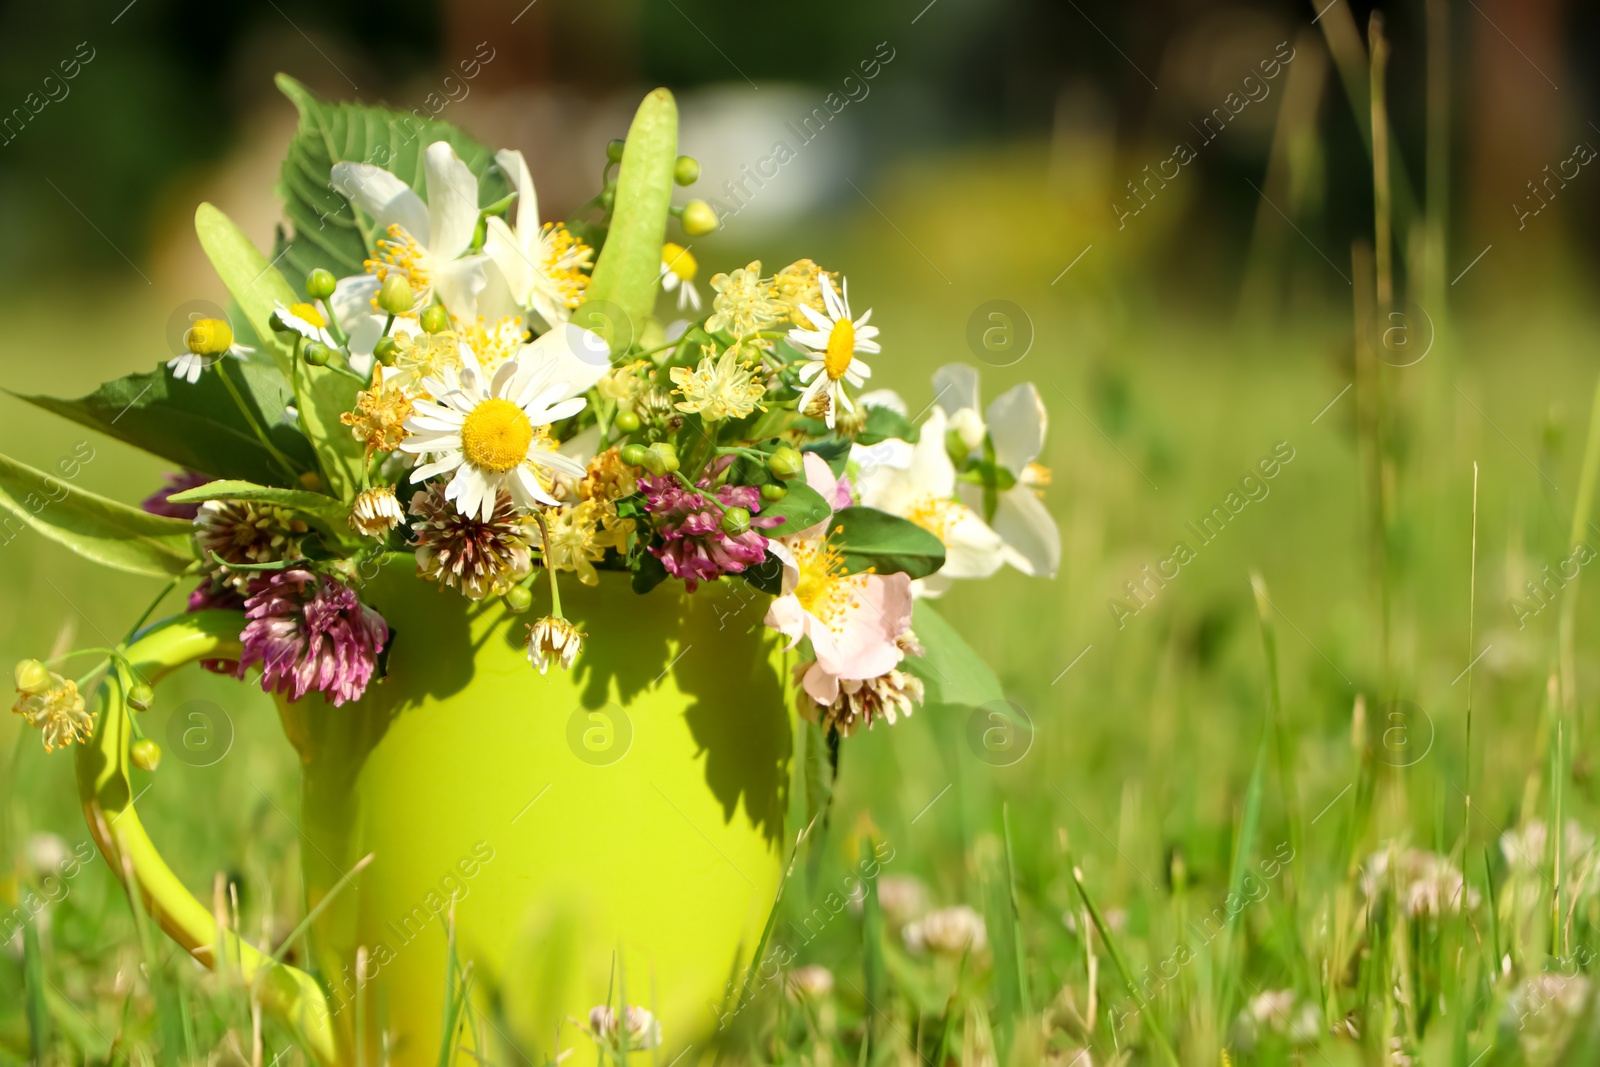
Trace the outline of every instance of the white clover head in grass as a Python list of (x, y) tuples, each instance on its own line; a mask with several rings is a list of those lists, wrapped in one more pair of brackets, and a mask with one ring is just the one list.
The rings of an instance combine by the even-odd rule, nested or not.
[(854, 406), (847, 393), (846, 384), (861, 389), (872, 370), (858, 355), (879, 353), (878, 328), (869, 324), (871, 309), (853, 320), (849, 305), (847, 280), (841, 280), (842, 295), (834, 290), (831, 278), (822, 273), (819, 279), (826, 314), (804, 305), (799, 308), (812, 325), (811, 329), (796, 327), (789, 331), (789, 340), (802, 349), (809, 359), (798, 371), (804, 387), (798, 409), (804, 412), (819, 394), (825, 393), (829, 400), (824, 421), (831, 428), (835, 426), (838, 410), (853, 411)]
[(419, 311), (437, 298), (453, 316), (470, 321), (476, 320), (478, 300), (486, 285), (487, 255), (469, 254), (479, 217), (478, 179), (447, 142), (439, 140), (426, 148), (423, 161), (427, 203), (395, 174), (369, 163), (339, 162), (331, 170), (332, 186), (371, 219), (379, 231), (373, 256), (364, 262), (365, 273), (340, 280), (329, 303), (349, 339), (352, 355), (369, 355), (382, 332), (387, 316), (379, 313), (374, 302), (382, 281), (393, 272), (407, 277)]
[(410, 476), (413, 483), (448, 474), (445, 496), (461, 514), (490, 521), (498, 492), (504, 488), (518, 506), (557, 505), (548, 483), (558, 473), (580, 478), (586, 473), (583, 464), (561, 453), (549, 430), (552, 424), (581, 412), (586, 402), (582, 395), (609, 367), (606, 342), (593, 333), (569, 324), (545, 334), (503, 362), (491, 377), (483, 369), (469, 348), (462, 345), (462, 368), (446, 368), (442, 377), (425, 379), (423, 386), (430, 399), (418, 400), (404, 427), (410, 432), (400, 449), (425, 458)]
[(521, 151), (500, 150), (494, 158), (517, 192), (514, 225), (495, 215), (487, 219), (484, 251), (491, 263), (485, 299), (495, 316), (532, 310), (552, 326), (567, 322), (585, 294), (593, 250), (560, 223), (541, 224), (534, 182)]
[(1060, 538), (1057, 525), (1040, 498), (1043, 488), (1049, 484), (1050, 473), (1036, 461), (1043, 449), (1048, 421), (1046, 410), (1033, 383), (1020, 384), (998, 397), (980, 414), (978, 371), (967, 364), (950, 364), (938, 369), (933, 378), (936, 403), (973, 457), (984, 457), (986, 449), (992, 448), (992, 460), (1009, 484), (995, 488), (963, 481), (957, 488), (962, 500), (987, 522), (1004, 543), (1004, 561), (1030, 576), (1053, 577), (1060, 564)]

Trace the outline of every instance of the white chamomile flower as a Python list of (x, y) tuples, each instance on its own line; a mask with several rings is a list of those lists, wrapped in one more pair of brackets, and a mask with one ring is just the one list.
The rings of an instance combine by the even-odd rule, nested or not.
[(418, 400), (404, 426), (410, 433), (400, 450), (429, 458), (410, 475), (414, 484), (445, 473), (452, 475), (444, 493), (460, 513), (490, 521), (498, 492), (505, 488), (520, 507), (558, 504), (546, 483), (556, 473), (582, 478), (585, 465), (561, 453), (550, 434), (551, 424), (575, 415), (586, 406), (582, 395), (609, 369), (608, 346), (598, 335), (570, 324), (548, 332), (504, 361), (490, 378), (468, 346), (461, 346), (462, 367), (447, 367), (440, 378), (427, 378), (422, 385), (430, 400)]
[(530, 308), (552, 326), (567, 322), (584, 296), (593, 250), (561, 223), (541, 224), (534, 185), (523, 155), (514, 149), (497, 151), (495, 160), (517, 191), (514, 227), (498, 216), (487, 218), (484, 251), (496, 269), (489, 272), (489, 290), (484, 299), (496, 317)]
[(667, 242), (662, 249), (661, 285), (665, 292), (678, 292), (678, 310), (691, 309), (696, 312), (700, 311), (702, 304), (701, 297), (694, 282), (698, 269), (697, 262), (687, 249), (675, 243)]
[(228, 355), (241, 360), (256, 351), (251, 347), (234, 342), (231, 328), (225, 320), (210, 318), (196, 318), (184, 335), (184, 342), (187, 350), (167, 361), (166, 365), (175, 378), (193, 384), (197, 382), (205, 369)]
[(333, 348), (340, 347), (328, 328), (327, 321), (322, 312), (313, 304), (306, 301), (287, 306), (280, 303), (276, 304), (274, 310), (280, 322), (288, 329), (297, 333), (307, 340), (319, 342)]
[(825, 273), (819, 277), (826, 316), (803, 304), (800, 309), (815, 329), (792, 328), (788, 338), (805, 351), (810, 361), (801, 367), (799, 373), (802, 381), (808, 383), (800, 398), (799, 410), (804, 412), (819, 393), (826, 392), (829, 399), (825, 420), (830, 429), (835, 425), (838, 409), (855, 410), (844, 388), (845, 382), (860, 389), (871, 374), (870, 366), (855, 356), (859, 353), (877, 354), (882, 349), (874, 339), (879, 329), (868, 324), (872, 313), (870, 309), (858, 319), (852, 320), (849, 306), (847, 281), (842, 281), (843, 296), (835, 292), (830, 278)]
[(446, 141), (436, 141), (426, 149), (423, 160), (427, 202), (393, 173), (369, 163), (339, 162), (331, 169), (331, 184), (382, 231), (372, 258), (364, 261), (365, 273), (339, 280), (329, 303), (350, 340), (350, 354), (367, 356), (382, 333), (387, 316), (378, 313), (375, 300), (382, 282), (391, 272), (406, 276), (420, 311), (437, 297), (452, 315), (472, 322), (478, 315), (477, 302), (486, 284), (487, 256), (469, 253), (480, 214), (477, 178)]

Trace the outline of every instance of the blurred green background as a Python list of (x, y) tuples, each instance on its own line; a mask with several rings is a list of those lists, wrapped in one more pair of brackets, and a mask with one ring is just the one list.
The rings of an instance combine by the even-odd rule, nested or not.
[[(852, 298), (884, 331), (874, 380), (923, 405), (933, 369), (953, 360), (980, 364), (986, 398), (1033, 380), (1050, 410), (1048, 504), (1063, 531), (1061, 574), (962, 584), (939, 606), (992, 665), (1029, 724), (1025, 755), (1004, 767), (969, 743), (969, 724), (924, 715), (847, 740), (823, 858), (803, 871), (795, 909), (859, 852), (855, 832), (879, 832), (940, 903), (981, 902), (1006, 813), (1034, 1000), (1083, 978), (1067, 849), (1126, 929), (1136, 967), (1156, 957), (1176, 859), (1206, 903), (1225, 894), (1245, 788), (1268, 726), (1268, 683), (1250, 573), (1264, 579), (1280, 659), (1285, 753), (1260, 807), (1262, 841), (1278, 841), (1296, 819), (1312, 856), (1303, 883), (1344, 880), (1351, 857), (1393, 838), (1468, 855), (1474, 880), (1503, 831), (1546, 809), (1552, 774), (1565, 782), (1563, 814), (1595, 827), (1596, 608), (1568, 581), (1550, 608), (1521, 619), (1526, 583), (1567, 558), (1596, 368), (1594, 168), (1550, 182), (1579, 143), (1598, 144), (1594, 10), (1554, 2), (1384, 5), (1393, 186), (1392, 319), (1374, 310), (1369, 4), (934, 0), (758, 6), (699, 0), (205, 4), (115, 0), (7, 9), (0, 17), (0, 114), (0, 129), (0, 276), (9, 291), (0, 383), (11, 392), (71, 395), (168, 357), (169, 319), (185, 300), (222, 298), (192, 235), (193, 205), (212, 199), (267, 247), (277, 218), (272, 182), (294, 115), (270, 84), (284, 70), (329, 96), (429, 107), (488, 143), (523, 149), (552, 218), (591, 196), (604, 153), (644, 88), (665, 83), (681, 95), (684, 146), (706, 165), (698, 192), (727, 212), (726, 228), (694, 246), (704, 273), (807, 256), (850, 277)], [(140, 807), (181, 877), (202, 893), (220, 869), (241, 884), (250, 930), (280, 936), (298, 920), (295, 765), (269, 702), (252, 686), (191, 672), (163, 686), (153, 736), (184, 701), (213, 701), (234, 736), (225, 758), (206, 768), (169, 760)], [(156, 591), (155, 582), (98, 569), (26, 530), (0, 546), (0, 660), (115, 639)], [(96, 1003), (139, 957), (130, 917), (99, 863), (52, 912), (57, 1016), (95, 1047)], [(6, 398), (0, 396), (0, 451), (44, 469), (92, 449), (75, 483), (130, 502), (155, 491), (162, 464)], [(86, 841), (68, 764), (7, 715), (0, 743), (18, 753), (5, 785), (18, 854), (42, 831)], [(1234, 522), (1121, 627), (1110, 605), (1282, 441), (1294, 457)], [(0, 946), (0, 1059), (25, 1059), (18, 948)], [(1309, 942), (1265, 930), (1249, 956), (1250, 985), (1288, 982)], [(799, 125), (885, 44), (894, 58), (807, 144)], [(1236, 117), (1227, 101), (1283, 42), (1294, 57)], [(860, 934), (842, 924), (802, 953), (848, 973)], [(1016, 343), (997, 352), (971, 342), (1001, 300)], [(782, 139), (798, 152), (773, 178), (738, 183)], [(1557, 615), (1575, 604), (1573, 654), (1561, 690)], [(61, 61), (93, 53), (69, 82), (47, 82)], [(1158, 169), (1183, 141), (1195, 156), (1172, 177)], [(1374, 815), (1356, 815), (1357, 780), (1373, 782)], [(459, 65), (487, 45), (494, 55), (466, 80)], [(1406, 701), (1401, 733), (1389, 733), (1392, 701)], [(1205, 123), (1220, 107), (1230, 122), (1209, 140)], [(1594, 934), (1591, 900), (1574, 936)]]

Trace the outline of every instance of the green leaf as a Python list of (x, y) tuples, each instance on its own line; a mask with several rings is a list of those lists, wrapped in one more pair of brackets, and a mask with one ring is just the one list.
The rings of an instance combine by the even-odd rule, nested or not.
[(939, 538), (925, 529), (903, 518), (870, 507), (849, 507), (836, 513), (833, 522), (838, 532), (830, 532), (831, 541), (842, 548), (847, 572), (858, 573), (871, 568), (878, 574), (908, 573), (914, 580), (936, 572), (945, 562), (945, 549)]
[(302, 490), (272, 487), (239, 480), (220, 480), (170, 495), (167, 500), (176, 503), (198, 503), (214, 500), (257, 502), (284, 508), (306, 519), (313, 525), (341, 541), (355, 542), (348, 521), (349, 509), (342, 501), (324, 494)]
[[(848, 439), (837, 438), (819, 441), (807, 445), (802, 449), (802, 453), (815, 453), (826, 462), (836, 478), (844, 476), (850, 455), (852, 442)], [(826, 428), (824, 424), (816, 421), (814, 433), (826, 433)], [(804, 432), (812, 432), (800, 424), (796, 425)]]
[(332, 368), (315, 368), (294, 362), (293, 349), (279, 340), (268, 324), (276, 304), (293, 304), (298, 297), (275, 267), (261, 254), (231, 220), (212, 205), (203, 203), (196, 212), (196, 227), (200, 242), (220, 277), (293, 387), (302, 430), (314, 445), (322, 473), (331, 491), (346, 500), (354, 496), (365, 457), (359, 443), (339, 417), (354, 406), (360, 383)]
[(391, 171), (425, 199), (424, 154), (428, 145), (440, 140), (448, 141), (480, 182), (480, 200), (499, 201), (512, 190), (494, 163), (492, 151), (448, 123), (402, 111), (351, 103), (326, 103), (293, 78), (280, 73), (275, 83), (299, 110), (299, 124), (284, 161), (278, 189), (293, 233), (275, 249), (298, 289), (309, 270), (321, 266), (342, 277), (359, 273), (376, 236), (370, 219), (360, 218), (348, 202), (330, 184), (331, 167), (338, 162), (367, 162)]
[(918, 433), (905, 416), (888, 407), (874, 405), (866, 408), (866, 418), (864, 426), (856, 438), (857, 442), (864, 445), (875, 444), (887, 439), (899, 439), (911, 442), (918, 441)]
[(757, 517), (762, 518), (778, 517), (785, 520), (783, 525), (760, 529), (764, 536), (781, 537), (796, 534), (825, 520), (832, 511), (830, 504), (819, 493), (800, 481), (787, 482), (788, 493), (780, 500), (772, 503), (763, 503)]
[[(606, 241), (596, 262), (587, 291), (586, 305), (604, 301), (615, 305), (632, 323), (630, 334), (636, 338), (652, 312), (660, 273), (661, 256), (673, 190), (673, 174), (677, 153), (677, 107), (671, 91), (658, 87), (644, 98), (629, 129), (618, 174), (613, 214)], [(575, 321), (582, 322), (581, 310), (575, 314)]]
[(139, 509), (71, 486), (66, 482), (0, 454), (0, 507), (47, 537), (62, 544), (87, 559), (133, 573), (162, 576), (181, 574), (196, 558), (190, 522), (149, 514)]
[(1002, 687), (991, 668), (937, 612), (924, 597), (914, 601), (912, 628), (925, 651), (922, 657), (907, 657), (903, 665), (925, 683), (927, 703), (975, 708), (1004, 698)]
[[(18, 396), (28, 402), (192, 470), (223, 478), (241, 478), (268, 484), (286, 482), (286, 475), (250, 428), (216, 371), (208, 371), (194, 384), (174, 379), (163, 367), (106, 382), (89, 395), (74, 399), (39, 396)], [(316, 469), (316, 457), (306, 437), (281, 417), (292, 396), (286, 382), (269, 365), (230, 361), (227, 371), (239, 385), (250, 413), (297, 472)]]

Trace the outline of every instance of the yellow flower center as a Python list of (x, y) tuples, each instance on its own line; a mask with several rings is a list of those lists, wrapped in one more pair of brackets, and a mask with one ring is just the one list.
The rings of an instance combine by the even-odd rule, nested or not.
[(853, 603), (855, 595), (862, 583), (860, 576), (844, 574), (844, 554), (824, 539), (796, 544), (794, 554), (799, 574), (794, 593), (805, 611), (828, 624)]
[(398, 271), (406, 276), (421, 303), (421, 294), (428, 289), (431, 279), (423, 264), (424, 250), (417, 240), (398, 223), (393, 223), (387, 229), (388, 238), (380, 238), (376, 241), (377, 257), (363, 261), (364, 270), (382, 282), (391, 271)]
[(312, 303), (295, 303), (288, 308), (292, 314), (316, 328), (321, 329), (327, 326), (326, 320), (317, 308)]
[(855, 347), (855, 328), (852, 321), (846, 318), (841, 318), (834, 323), (829, 335), (824, 358), (824, 367), (829, 378), (836, 381), (844, 377), (852, 361)]
[(669, 272), (675, 275), (682, 281), (693, 281), (697, 274), (698, 267), (695, 258), (683, 247), (675, 243), (669, 242), (663, 246), (662, 255), (663, 262)]
[(499, 473), (512, 470), (526, 459), (528, 450), (535, 436), (535, 429), (525, 413), (513, 402), (500, 398), (491, 398), (480, 403), (465, 418), (461, 433), (464, 456), (474, 466)]
[(935, 535), (948, 548), (950, 544), (950, 533), (959, 515), (960, 506), (955, 500), (928, 495), (919, 499), (906, 513), (905, 518), (909, 521)]
[(542, 229), (541, 246), (545, 254), (544, 271), (549, 283), (559, 295), (566, 307), (575, 308), (582, 304), (589, 280), (583, 269), (589, 266), (593, 250), (561, 223), (546, 223)]

